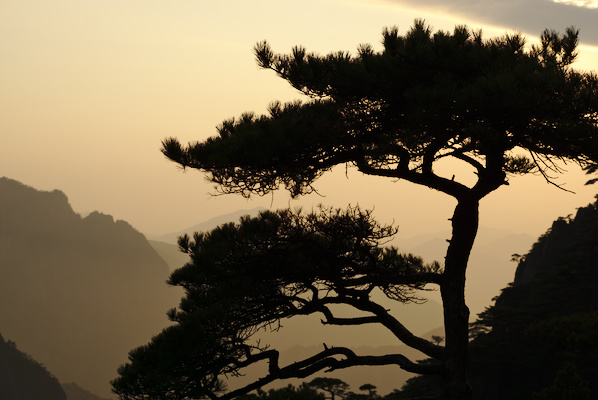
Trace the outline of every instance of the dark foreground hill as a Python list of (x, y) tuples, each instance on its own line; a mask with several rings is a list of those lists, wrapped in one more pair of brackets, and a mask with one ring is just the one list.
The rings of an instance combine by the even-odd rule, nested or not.
[(114, 221), (112, 217), (95, 212), (84, 218), (73, 212), (65, 195), (61, 191), (42, 192), (7, 178), (0, 178), (0, 300), (0, 330), (5, 337), (19, 343), (20, 348), (44, 365), (62, 382), (76, 382), (83, 387), (103, 397), (111, 397), (109, 381), (115, 377), (117, 367), (126, 360), (129, 350), (147, 341), (169, 323), (165, 315), (166, 310), (176, 304), (181, 293), (165, 284), (169, 274), (167, 266), (143, 236), (124, 221)]
[(527, 399), (594, 399), (598, 397), (598, 290), (598, 202), (578, 209), (575, 217), (559, 218), (552, 226), (533, 246), (530, 252), (520, 259), (513, 284), (506, 288), (496, 300), (495, 305), (482, 314), (477, 328), (489, 332), (478, 337), (472, 344), (473, 369), (472, 379), (479, 398), (520, 400)]
[(0, 334), (0, 399), (5, 400), (67, 400), (66, 395), (57, 379), (42, 366), (28, 355), (20, 351), (14, 342), (6, 341)]

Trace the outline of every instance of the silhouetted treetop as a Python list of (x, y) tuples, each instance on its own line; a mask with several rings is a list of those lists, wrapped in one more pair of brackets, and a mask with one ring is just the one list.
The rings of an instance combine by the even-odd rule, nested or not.
[[(392, 293), (397, 285), (409, 283), (402, 276), (423, 270), (424, 265), (419, 257), (401, 254), (393, 247), (379, 247), (380, 243), (388, 240), (397, 232), (393, 226), (380, 226), (367, 211), (350, 207), (346, 210), (322, 208), (318, 212), (308, 213), (286, 209), (275, 212), (267, 211), (261, 212), (258, 218), (243, 217), (239, 224), (230, 223), (221, 226), (208, 233), (196, 233), (192, 241), (187, 235), (179, 238), (179, 245), (183, 251), (191, 255), (193, 262), (173, 272), (168, 283), (181, 286), (190, 291), (197, 289), (206, 292), (221, 290), (225, 292), (247, 294), (249, 290), (261, 291), (260, 295), (266, 294), (271, 287), (276, 294), (281, 286), (294, 285), (294, 291), (311, 290), (310, 286), (318, 282), (327, 282), (328, 286), (337, 290), (364, 285), (375, 284)], [(435, 280), (439, 275), (432, 274), (426, 280)], [(429, 270), (438, 270), (438, 265), (432, 265)], [(412, 285), (421, 286), (419, 281), (413, 281)], [(207, 297), (221, 293), (206, 293)], [(218, 280), (219, 286), (213, 285)]]
[(345, 394), (349, 387), (347, 383), (337, 378), (316, 377), (308, 383), (309, 386), (326, 392), (330, 394), (330, 399), (334, 400), (336, 396), (342, 397)]
[(256, 61), (262, 68), (271, 69), (311, 99), (303, 103), (272, 104), (268, 115), (258, 116), (249, 113), (224, 122), (218, 129), (219, 136), (185, 146), (172, 137), (163, 142), (163, 153), (182, 166), (206, 170), (220, 191), (244, 194), (264, 194), (283, 185), (295, 196), (312, 191), (312, 183), (323, 173), (338, 164), (349, 163), (368, 174), (399, 178), (426, 185), (454, 196), (462, 196), (468, 189), (460, 182), (435, 175), (432, 164), (443, 158), (457, 159), (469, 164), (479, 177), (472, 194), (480, 198), (504, 183), (508, 173), (520, 174), (539, 169), (548, 178), (556, 160), (572, 160), (584, 166), (594, 164), (598, 159), (596, 132), (598, 79), (595, 74), (575, 71), (570, 67), (576, 56), (578, 32), (570, 27), (563, 36), (548, 30), (542, 34), (541, 43), (527, 48), (523, 37), (517, 34), (485, 40), (480, 33), (458, 25), (452, 33), (434, 32), (422, 21), (417, 22), (403, 37), (396, 28), (384, 29), (381, 52), (369, 45), (360, 45), (356, 56), (344, 51), (324, 55), (311, 54), (301, 47), (295, 47), (290, 54), (275, 54), (265, 41), (255, 46)]
[(267, 392), (258, 388), (257, 393), (248, 394), (239, 397), (239, 400), (325, 400), (324, 394), (320, 393), (315, 389), (310, 387), (307, 383), (303, 382), (297, 388), (291, 384), (278, 389), (270, 389)]
[(377, 225), (369, 213), (356, 208), (344, 210), (322, 209), (318, 212), (305, 214), (300, 211), (283, 210), (261, 212), (257, 218), (243, 217), (239, 224), (225, 224), (208, 233), (195, 233), (193, 241), (186, 235), (179, 239), (180, 248), (191, 256), (191, 262), (172, 273), (168, 283), (185, 288), (187, 295), (182, 301), (178, 311), (172, 310), (169, 318), (181, 323), (201, 309), (205, 319), (208, 310), (216, 310), (214, 316), (220, 325), (226, 315), (225, 326), (250, 335), (256, 330), (288, 316), (321, 312), (331, 317), (328, 307), (333, 304), (356, 304), (367, 298), (374, 288), (379, 288), (390, 298), (404, 302), (414, 300), (414, 290), (423, 288), (426, 283), (438, 283), (441, 277), (439, 264), (425, 265), (421, 258), (399, 253), (395, 247), (379, 247), (380, 242), (387, 240), (395, 233), (394, 227)]

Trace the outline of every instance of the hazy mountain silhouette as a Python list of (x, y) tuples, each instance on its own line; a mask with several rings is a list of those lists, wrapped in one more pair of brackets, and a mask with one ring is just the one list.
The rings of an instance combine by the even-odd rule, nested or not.
[(84, 218), (73, 212), (64, 193), (58, 191), (42, 192), (7, 178), (0, 178), (0, 311), (0, 328), (5, 337), (18, 342), (21, 348), (43, 364), (63, 382), (74, 382), (104, 397), (111, 397), (109, 381), (115, 377), (117, 367), (126, 361), (128, 351), (146, 342), (169, 323), (164, 312), (178, 303), (181, 292), (164, 284), (169, 274), (168, 267), (143, 236), (124, 221), (114, 221), (111, 216), (93, 212)]
[(167, 264), (170, 271), (172, 271), (183, 266), (189, 261), (189, 256), (186, 254), (180, 251), (178, 245), (170, 243), (153, 240), (147, 240), (154, 249)]
[[(516, 253), (523, 254), (530, 250), (535, 238), (528, 234), (518, 234), (508, 230), (491, 228), (481, 226), (471, 253), (467, 274), (466, 297), (467, 304), (470, 309), (472, 319), (492, 303), (492, 299), (497, 296), (504, 287), (513, 280), (517, 264), (511, 261), (511, 256)], [(417, 236), (394, 242), (403, 251), (410, 252), (423, 258), (429, 262), (436, 260), (442, 263), (448, 246), (446, 239), (450, 237), (450, 232), (446, 231)], [(437, 292), (430, 298), (440, 300)]]
[(85, 390), (79, 386), (75, 383), (63, 383), (62, 387), (66, 395), (66, 400), (107, 400)]
[(15, 343), (11, 341), (6, 341), (0, 334), (0, 399), (5, 400), (67, 400), (66, 395), (57, 379), (40, 364), (29, 356), (18, 349)]
[(220, 225), (231, 222), (238, 222), (241, 217), (246, 215), (255, 216), (261, 211), (266, 209), (262, 207), (252, 209), (240, 210), (234, 212), (221, 215), (195, 225), (177, 232), (174, 232), (159, 236), (145, 235), (150, 238), (149, 242), (156, 251), (167, 263), (171, 271), (183, 266), (188, 260), (188, 256), (180, 251), (177, 244), (178, 237), (187, 234), (191, 236), (196, 232), (206, 232), (211, 230)]
[(241, 210), (230, 213), (221, 215), (179, 231), (157, 236), (147, 235), (148, 238), (154, 241), (176, 244), (179, 236), (186, 234), (192, 235), (195, 232), (206, 232), (211, 230), (222, 224), (232, 222), (238, 222), (241, 217), (246, 215), (255, 216), (261, 211), (266, 209), (262, 207), (256, 207), (258, 208)]

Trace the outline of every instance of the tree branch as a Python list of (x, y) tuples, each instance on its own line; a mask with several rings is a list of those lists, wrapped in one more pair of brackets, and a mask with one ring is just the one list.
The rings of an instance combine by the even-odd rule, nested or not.
[[(421, 374), (434, 374), (441, 375), (445, 372), (441, 364), (433, 365), (416, 364), (401, 354), (394, 354), (379, 356), (358, 356), (350, 349), (343, 347), (328, 348), (313, 356), (282, 368), (278, 368), (278, 357), (265, 356), (261, 354), (255, 355), (254, 362), (265, 359), (274, 364), (269, 366), (269, 374), (243, 387), (220, 396), (212, 394), (214, 399), (227, 400), (250, 392), (276, 380), (291, 378), (304, 378), (316, 372), (324, 370), (328, 372), (355, 366), (370, 366), (397, 365), (406, 371)], [(342, 359), (335, 358), (342, 355)]]
[(451, 156), (466, 162), (467, 163), (474, 167), (478, 171), (478, 175), (482, 173), (483, 173), (484, 167), (481, 163), (473, 158), (466, 155), (459, 151), (455, 151), (446, 155), (447, 156)]
[(457, 198), (464, 196), (470, 189), (466, 186), (458, 182), (438, 176), (433, 173), (417, 172), (409, 169), (401, 164), (398, 168), (391, 170), (389, 169), (375, 168), (369, 165), (364, 159), (354, 161), (359, 170), (365, 174), (376, 176), (380, 176), (400, 179), (404, 179), (410, 182), (429, 187)]
[(359, 299), (351, 297), (341, 296), (321, 299), (317, 301), (311, 301), (300, 309), (300, 313), (306, 315), (318, 312), (322, 312), (326, 317), (336, 319), (325, 305), (332, 304), (341, 304), (350, 305), (361, 311), (373, 313), (371, 314), (375, 315), (352, 320), (346, 319), (340, 321), (347, 325), (354, 325), (370, 323), (379, 323), (391, 331), (392, 334), (405, 344), (425, 354), (430, 357), (441, 360), (444, 356), (444, 348), (422, 338), (416, 336), (395, 318), (384, 308), (368, 299)]
[(436, 345), (429, 341), (414, 335), (402, 324), (395, 318), (383, 307), (367, 299), (360, 299), (358, 300), (348, 299), (349, 301), (345, 304), (350, 304), (363, 311), (370, 311), (380, 319), (380, 323), (388, 329), (400, 340), (405, 344), (433, 358), (440, 360), (444, 359), (444, 347)]
[[(542, 160), (539, 156), (537, 158), (534, 151), (529, 151), (533, 161), (537, 167), (540, 173), (544, 178), (546, 182), (564, 191), (571, 193), (576, 193), (572, 191), (567, 189), (551, 180), (555, 178), (549, 176), (546, 172), (546, 168), (552, 170), (556, 169), (556, 172), (562, 172), (549, 157), (550, 156), (545, 156), (548, 161), (552, 164), (552, 168), (546, 161)], [(539, 164), (541, 163), (545, 166), (543, 167)]]
[(372, 316), (349, 318), (341, 318), (335, 317), (331, 314), (330, 316), (326, 316), (326, 320), (321, 320), (322, 324), (345, 326), (354, 325), (363, 325), (373, 323), (380, 323), (379, 318)]

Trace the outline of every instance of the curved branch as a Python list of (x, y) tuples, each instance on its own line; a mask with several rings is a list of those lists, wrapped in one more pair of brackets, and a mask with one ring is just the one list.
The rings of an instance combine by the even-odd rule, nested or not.
[(458, 182), (438, 176), (431, 172), (417, 172), (401, 165), (397, 168), (392, 170), (380, 168), (375, 168), (369, 165), (364, 159), (355, 160), (355, 164), (361, 172), (368, 175), (379, 176), (401, 179), (404, 179), (410, 182), (429, 187), (457, 198), (464, 196), (470, 189), (466, 186)]
[[(327, 372), (355, 366), (371, 366), (396, 365), (409, 372), (420, 374), (431, 374), (442, 375), (446, 370), (439, 364), (435, 365), (417, 364), (400, 354), (394, 354), (379, 356), (358, 356), (350, 349), (343, 347), (328, 348), (313, 356), (281, 368), (278, 365), (278, 356), (274, 357), (270, 354), (263, 356), (263, 352), (255, 356), (255, 362), (265, 359), (269, 359), (269, 374), (241, 388), (232, 391), (221, 396), (209, 396), (215, 399), (226, 400), (234, 398), (264, 386), (276, 380), (291, 378), (304, 378), (324, 369)], [(342, 359), (335, 358), (342, 355)]]
[(330, 309), (325, 304), (349, 304), (341, 300), (345, 297), (334, 297), (336, 298), (314, 299), (310, 301), (305, 301), (305, 299), (301, 299), (303, 307), (295, 309), (295, 314), (300, 315), (310, 315), (319, 312), (325, 315), (325, 320), (321, 320), (322, 324), (337, 325), (361, 325), (375, 323), (381, 323), (381, 320), (376, 316), (370, 316), (347, 318), (341, 318), (335, 317)]
[(444, 140), (434, 140), (425, 148), (423, 156), (422, 169), (423, 174), (433, 174), (433, 162), (437, 159), (436, 155), (438, 151), (439, 151), (443, 148)]
[[(442, 360), (444, 356), (444, 348), (417, 336), (412, 333), (383, 307), (367, 299), (362, 298), (358, 299), (344, 296), (326, 298), (315, 301), (310, 301), (299, 310), (300, 313), (306, 315), (318, 312), (322, 312), (327, 317), (346, 325), (354, 325), (370, 323), (379, 323), (391, 331), (392, 334), (405, 344), (435, 359)], [(361, 311), (373, 313), (373, 316), (349, 319), (336, 319), (326, 306), (330, 304), (341, 304), (350, 305)]]
[(361, 325), (373, 323), (380, 323), (379, 318), (375, 316), (371, 316), (350, 318), (342, 318), (334, 317), (330, 312), (330, 315), (326, 315), (326, 320), (321, 320), (322, 324), (327, 325), (351, 326), (356, 325)]
[(405, 344), (433, 358), (440, 360), (444, 359), (444, 347), (436, 345), (429, 341), (414, 335), (402, 324), (398, 320), (388, 313), (386, 309), (378, 304), (366, 299), (355, 300), (351, 299), (346, 300), (350, 300), (344, 304), (350, 304), (363, 311), (368, 311), (374, 314), (380, 319), (380, 323), (388, 329), (400, 340)]
[(463, 161), (469, 164), (474, 167), (478, 171), (478, 175), (483, 173), (485, 167), (478, 161), (473, 158), (466, 155), (459, 151), (456, 151), (451, 153), (447, 154), (447, 156), (451, 156)]

